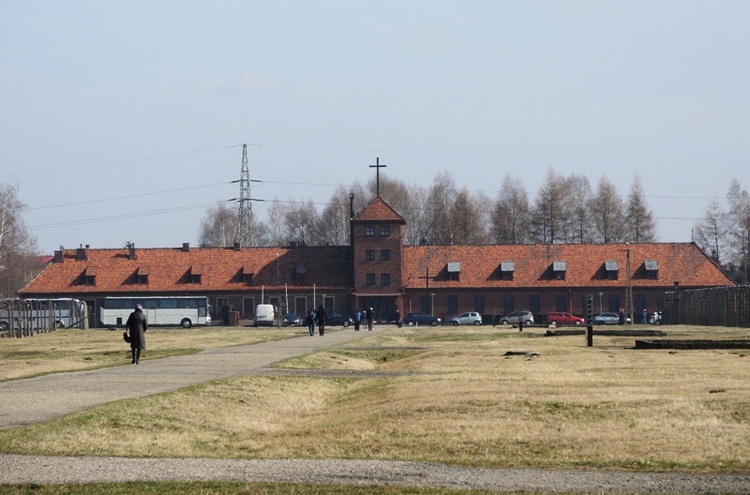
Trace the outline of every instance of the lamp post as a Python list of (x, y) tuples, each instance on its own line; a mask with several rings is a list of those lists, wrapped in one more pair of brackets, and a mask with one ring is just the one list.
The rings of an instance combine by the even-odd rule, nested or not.
[(281, 309), (280, 288), (280, 264), (279, 255), (280, 254), (276, 253), (277, 283), (277, 302), (279, 309), (279, 313), (277, 322), (277, 326), (280, 326), (281, 320), (281, 313), (282, 307)]
[(430, 312), (431, 316), (434, 316), (434, 298), (436, 294), (433, 291), (431, 294), (430, 292), (431, 300), (431, 307), (430, 305), (431, 310)]

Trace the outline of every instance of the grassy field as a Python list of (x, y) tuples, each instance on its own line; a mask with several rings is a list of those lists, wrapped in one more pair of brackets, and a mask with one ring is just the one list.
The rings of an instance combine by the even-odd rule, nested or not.
[[(415, 330), (392, 328), (380, 335), (368, 335), (348, 346), (296, 358), (280, 366), (310, 371), (304, 376), (252, 376), (214, 382), (142, 399), (113, 403), (38, 425), (0, 432), (0, 452), (77, 455), (263, 458), (344, 458), (413, 460), (490, 467), (618, 469), (645, 471), (719, 472), (750, 473), (750, 355), (742, 350), (634, 350), (635, 337), (594, 337), (594, 347), (587, 347), (584, 336), (546, 337), (542, 328), (515, 329), (484, 327), (440, 327)], [(69, 369), (70, 361), (115, 352), (121, 362), (126, 350), (119, 336), (93, 331), (66, 331), (14, 341), (0, 340), (0, 356), (14, 362), (14, 374), (36, 374), (33, 353), (42, 352), (48, 373), (60, 362), (60, 369)], [(200, 330), (149, 331), (149, 358), (160, 352), (191, 352), (204, 346), (245, 343), (307, 331), (298, 329), (258, 330), (213, 328)], [(664, 327), (668, 339), (748, 339), (747, 329)], [(356, 377), (344, 378), (321, 374), (319, 370), (362, 370)], [(190, 349), (181, 347), (186, 331), (191, 333)], [(505, 354), (510, 351), (533, 351), (539, 355)], [(66, 359), (54, 359), (58, 352), (71, 355)], [(13, 358), (20, 353), (30, 353), (28, 358)], [(368, 372), (395, 372), (385, 376)]]
[[(85, 370), (124, 364), (130, 361), (130, 347), (122, 339), (122, 330), (93, 329), (87, 330), (65, 329), (18, 339), (0, 338), (0, 381), (31, 377), (56, 372)], [(151, 328), (146, 333), (147, 347), (143, 360), (156, 359), (172, 355), (196, 353), (201, 350), (214, 347), (243, 345), (304, 334), (307, 330), (298, 328), (264, 329), (233, 327), (197, 327), (187, 330), (179, 328)]]
[[(294, 377), (256, 376), (220, 381), (162, 395), (107, 405), (44, 424), (0, 433), (0, 450), (7, 452), (143, 456), (193, 456), (250, 458), (323, 457), (399, 459), (498, 467), (567, 467), (750, 472), (750, 361), (742, 351), (634, 351), (632, 337), (597, 337), (593, 348), (586, 347), (583, 336), (544, 337), (541, 330), (520, 333), (509, 329), (463, 327), (389, 331), (332, 351), (321, 352), (288, 361), (282, 366), (312, 370), (333, 369), (412, 372), (408, 375), (336, 378), (315, 374)], [(3, 355), (25, 354), (23, 360), (16, 360), (15, 373), (33, 374), (38, 351), (43, 354), (47, 372), (59, 362), (61, 370), (68, 370), (74, 358), (117, 355), (120, 362), (124, 345), (102, 331), (65, 331), (26, 339), (0, 342)], [(185, 330), (161, 330), (149, 335), (150, 356), (224, 344), (239, 344), (291, 334), (300, 330), (247, 330), (211, 328), (184, 338)], [(741, 338), (742, 331), (669, 328), (669, 338)], [(536, 351), (539, 356), (504, 355), (517, 350)], [(68, 358), (52, 359), (59, 352)], [(189, 340), (191, 349), (179, 346)]]

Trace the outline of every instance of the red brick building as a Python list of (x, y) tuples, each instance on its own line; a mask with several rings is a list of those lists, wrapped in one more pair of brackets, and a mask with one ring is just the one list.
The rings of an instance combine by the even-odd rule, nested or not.
[(61, 249), (47, 268), (20, 292), (21, 297), (74, 297), (87, 301), (95, 315), (104, 296), (207, 295), (216, 317), (226, 305), (251, 318), (257, 303), (272, 303), (284, 312), (302, 313), (321, 304), (349, 314), (356, 308), (373, 307), (380, 320), (391, 319), (397, 309), (405, 316), (408, 312), (432, 312), (446, 320), (462, 311), (474, 311), (497, 316), (519, 309), (529, 310), (539, 317), (550, 311), (582, 312), (583, 296), (593, 294), (595, 311), (615, 311), (625, 307), (628, 288), (632, 291), (633, 307), (637, 315), (645, 308), (652, 312), (667, 290), (735, 285), (694, 243), (563, 245), (420, 246), (403, 246), (405, 220), (378, 196), (351, 220), (352, 246), (324, 247), (305, 246), (269, 248), (193, 248), (186, 244), (177, 248)]

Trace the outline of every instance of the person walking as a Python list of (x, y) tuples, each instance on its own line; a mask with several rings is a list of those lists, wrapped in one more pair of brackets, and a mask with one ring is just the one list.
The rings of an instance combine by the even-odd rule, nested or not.
[(360, 325), (362, 317), (362, 315), (359, 309), (356, 309), (354, 313), (354, 327), (355, 331), (359, 331), (360, 329)]
[(129, 332), (132, 359), (130, 364), (139, 364), (141, 353), (146, 347), (145, 332), (148, 328), (147, 317), (144, 313), (141, 305), (137, 304), (134, 310), (129, 316), (126, 325)]
[(373, 309), (371, 306), (370, 308), (366, 310), (366, 320), (367, 318), (368, 331), (371, 331), (373, 328), (375, 318), (375, 314)]
[(316, 317), (318, 325), (319, 335), (323, 337), (325, 330), (325, 326), (327, 322), (327, 314), (325, 310), (322, 305), (317, 309)]
[(310, 336), (314, 336), (315, 330), (316, 318), (316, 314), (315, 310), (311, 308), (308, 312), (306, 318), (306, 323), (308, 327), (309, 333)]
[(399, 310), (397, 309), (395, 312), (395, 320), (398, 328), (401, 328), (402, 326), (401, 318), (401, 314)]

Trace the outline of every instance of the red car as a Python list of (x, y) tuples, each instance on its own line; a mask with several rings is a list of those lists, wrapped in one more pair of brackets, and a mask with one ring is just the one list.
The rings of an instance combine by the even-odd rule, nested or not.
[(558, 326), (563, 325), (569, 325), (580, 326), (585, 325), (585, 320), (581, 317), (573, 315), (567, 312), (549, 312), (546, 316), (545, 320), (548, 325), (554, 324)]

